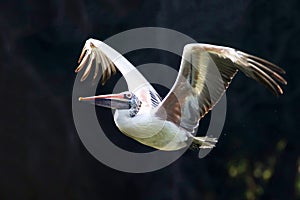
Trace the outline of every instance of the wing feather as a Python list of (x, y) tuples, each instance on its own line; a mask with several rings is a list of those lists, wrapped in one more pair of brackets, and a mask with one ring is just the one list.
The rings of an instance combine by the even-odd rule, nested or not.
[[(109, 78), (117, 72), (117, 68), (121, 72), (125, 79), (127, 83), (129, 91), (140, 93), (141, 90), (146, 91), (151, 91), (153, 96), (158, 100), (157, 105), (161, 102), (160, 97), (153, 87), (151, 85), (135, 67), (125, 58), (119, 53), (104, 43), (98, 40), (92, 39), (88, 39), (85, 43), (79, 58), (78, 62), (79, 66), (76, 68), (75, 72), (84, 71), (82, 76), (80, 80), (83, 81), (90, 75), (93, 68), (95, 69), (94, 72), (93, 79), (96, 79), (98, 77), (100, 65), (101, 64), (102, 74), (101, 82), (103, 86)], [(151, 99), (149, 96), (149, 102)]]
[(156, 113), (158, 117), (164, 114), (168, 120), (182, 127), (191, 132), (193, 132), (198, 125), (200, 119), (206, 115), (215, 105), (220, 99), (228, 87), (236, 73), (240, 70), (249, 77), (254, 79), (267, 87), (276, 95), (282, 94), (283, 91), (277, 81), (283, 84), (287, 84), (286, 80), (278, 73), (286, 73), (283, 69), (265, 60), (231, 48), (205, 44), (190, 44), (185, 46), (178, 76), (173, 87), (159, 106)]
[(89, 75), (90, 74), (93, 67), (95, 68), (95, 73), (94, 71), (93, 79), (96, 79), (99, 72), (99, 65), (103, 66), (102, 67), (102, 76), (101, 83), (104, 85), (107, 80), (113, 75), (116, 73), (116, 67), (114, 63), (96, 46), (91, 42), (90, 41), (89, 46), (85, 45), (80, 56), (79, 61), (78, 60), (79, 65), (75, 71), (76, 72), (78, 72), (85, 68), (85, 70), (81, 79), (81, 81), (84, 81)]

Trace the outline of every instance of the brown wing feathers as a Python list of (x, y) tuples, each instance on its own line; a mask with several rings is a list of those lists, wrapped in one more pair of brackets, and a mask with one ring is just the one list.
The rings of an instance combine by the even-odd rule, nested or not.
[(246, 64), (242, 65), (237, 65), (237, 68), (244, 72), (246, 75), (256, 80), (264, 85), (268, 88), (277, 96), (284, 93), (283, 92), (283, 91), (279, 84), (275, 81), (277, 81), (285, 85), (287, 84), (287, 81), (278, 73), (283, 74), (285, 74), (285, 71), (279, 67), (272, 63), (263, 59), (238, 51), (237, 50), (238, 55), (242, 55), (242, 59), (246, 60)]
[(78, 61), (79, 66), (77, 67), (75, 71), (76, 73), (80, 71), (84, 68), (86, 68), (82, 76), (81, 81), (84, 81), (88, 76), (93, 68), (95, 68), (95, 73), (94, 71), (93, 79), (97, 79), (96, 78), (99, 72), (99, 65), (103, 66), (102, 67), (102, 77), (101, 82), (103, 86), (107, 80), (114, 74), (117, 72), (116, 67), (110, 59), (100, 50), (92, 43), (90, 43), (90, 47), (88, 47), (84, 46), (84, 47)]
[[(185, 128), (190, 131), (192, 127), (196, 127), (200, 118), (202, 118), (217, 103), (228, 87), (236, 73), (240, 70), (247, 76), (256, 80), (264, 85), (272, 91), (276, 95), (282, 94), (283, 91), (278, 83), (287, 84), (286, 80), (279, 74), (285, 74), (285, 71), (279, 67), (263, 59), (230, 48), (203, 44), (192, 44), (185, 47), (183, 59), (180, 70), (179, 75), (174, 87), (163, 101), (161, 107), (165, 109), (168, 120)], [(213, 64), (217, 67), (222, 79), (216, 75), (214, 71), (210, 70)], [(213, 91), (209, 91), (208, 84), (213, 85)], [(181, 99), (180, 103), (184, 104), (180, 106), (176, 97)], [(186, 88), (192, 87), (192, 94), (188, 89)], [(199, 107), (196, 109), (194, 108), (196, 103)], [(185, 79), (178, 78), (181, 76), (185, 78)], [(197, 103), (193, 101), (197, 98)], [(193, 107), (193, 111), (189, 109)]]

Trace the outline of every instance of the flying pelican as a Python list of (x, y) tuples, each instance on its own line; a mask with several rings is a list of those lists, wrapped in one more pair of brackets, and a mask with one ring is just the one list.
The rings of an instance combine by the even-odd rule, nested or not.
[(85, 68), (80, 81), (84, 81), (89, 75), (93, 67), (94, 71), (93, 79), (96, 79), (99, 71), (99, 67), (102, 67), (102, 84), (105, 84), (112, 74), (116, 73), (117, 69), (122, 73), (127, 83), (128, 91), (117, 94), (113, 94), (85, 97), (79, 97), (79, 101), (87, 101), (99, 106), (115, 109), (114, 122), (121, 132), (139, 142), (145, 145), (161, 150), (169, 151), (176, 150), (186, 147), (192, 143), (200, 148), (213, 148), (218, 139), (211, 137), (198, 137), (194, 136), (195, 129), (198, 127), (200, 119), (206, 115), (215, 105), (225, 92), (238, 70), (242, 71), (245, 75), (261, 83), (271, 90), (277, 96), (284, 93), (278, 83), (287, 84), (286, 80), (278, 74), (285, 74), (284, 70), (275, 65), (270, 62), (260, 58), (231, 48), (207, 44), (195, 43), (185, 45), (183, 52), (182, 59), (178, 76), (173, 86), (167, 95), (163, 100), (151, 85), (127, 59), (103, 42), (95, 39), (88, 39), (83, 48), (82, 52), (78, 61), (79, 65), (75, 71), (78, 72)]

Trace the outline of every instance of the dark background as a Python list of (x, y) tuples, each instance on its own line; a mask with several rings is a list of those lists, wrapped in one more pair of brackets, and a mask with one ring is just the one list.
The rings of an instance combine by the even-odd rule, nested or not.
[[(299, 102), (300, 93), (299, 82), (300, 22), (300, 2), (296, 0), (283, 1), (251, 0), (224, 1), (220, 0), (187, 0), (183, 1), (135, 0), (130, 1), (114, 0), (56, 0), (50, 1), (26, 0), (22, 1), (10, 0), (0, 0), (0, 100), (1, 104), (0, 149), (0, 199), (143, 199), (147, 200), (210, 199), (293, 199), (300, 198), (300, 188), (299, 123)], [(196, 152), (190, 151), (168, 167), (155, 172), (143, 174), (128, 174), (111, 169), (99, 162), (90, 155), (80, 141), (73, 123), (71, 105), (71, 97), (73, 84), (76, 75), (74, 71), (78, 57), (85, 40), (91, 37), (103, 40), (122, 31), (143, 26), (156, 26), (174, 29), (190, 36), (200, 42), (234, 47), (267, 59), (284, 68), (287, 72), (286, 77), (288, 85), (284, 87), (285, 94), (277, 99), (263, 87), (241, 74), (237, 75), (227, 93), (228, 107), (225, 126), (216, 148), (205, 159), (198, 159)], [(154, 50), (131, 52), (127, 57), (135, 65), (151, 62), (161, 62), (178, 68), (180, 59)], [(123, 141), (131, 146), (140, 145), (117, 132), (111, 132), (115, 140)], [(101, 91), (110, 91), (115, 82), (121, 75), (115, 75)]]

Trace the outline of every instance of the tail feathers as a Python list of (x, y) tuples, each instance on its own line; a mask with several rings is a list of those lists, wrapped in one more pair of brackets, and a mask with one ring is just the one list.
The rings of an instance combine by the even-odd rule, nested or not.
[(203, 149), (210, 149), (215, 147), (215, 143), (217, 143), (217, 138), (213, 138), (205, 136), (206, 137), (193, 137), (193, 147), (195, 147)]

